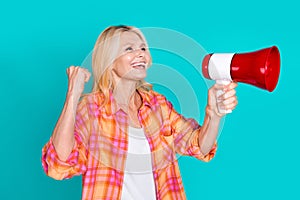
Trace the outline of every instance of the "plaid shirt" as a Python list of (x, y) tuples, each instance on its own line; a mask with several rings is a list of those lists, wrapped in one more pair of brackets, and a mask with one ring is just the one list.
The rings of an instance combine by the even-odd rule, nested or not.
[[(56, 179), (60, 179), (70, 178), (75, 175), (82, 175), (83, 180), (82, 199), (87, 200), (93, 199), (118, 200), (121, 196), (128, 145), (128, 114), (118, 107), (111, 93), (109, 103), (103, 106), (101, 104), (103, 98), (100, 93), (94, 93), (86, 96), (78, 103), (75, 126), (75, 145), (69, 157), (66, 161), (61, 161), (58, 157), (52, 142), (52, 137), (42, 150), (42, 161), (43, 167), (47, 175)], [(142, 97), (142, 105), (139, 110), (138, 114), (139, 120), (143, 128), (150, 147), (153, 174), (156, 192), (156, 196), (158, 200), (179, 199), (186, 199), (177, 159), (175, 155), (188, 155), (207, 162), (212, 159), (216, 151), (216, 144), (212, 149), (210, 153), (205, 156), (202, 155), (198, 144), (198, 138), (201, 127), (194, 119), (186, 119), (175, 111), (171, 103), (167, 101), (165, 97), (153, 91), (145, 91), (139, 90)]]

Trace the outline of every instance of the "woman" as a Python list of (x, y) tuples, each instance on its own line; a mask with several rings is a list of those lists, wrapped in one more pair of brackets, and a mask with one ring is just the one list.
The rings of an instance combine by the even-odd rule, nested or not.
[[(93, 92), (80, 98), (84, 88), (84, 84), (90, 79), (90, 74), (87, 70), (80, 67), (70, 66), (67, 71), (69, 81), (67, 96), (63, 110), (50, 139), (43, 149), (42, 161), (45, 172), (50, 176), (56, 179), (70, 178), (75, 175), (83, 175), (83, 182), (82, 199), (186, 199), (177, 161), (176, 154), (192, 156), (204, 161), (210, 161), (216, 153), (216, 139), (221, 118), (225, 115), (218, 112), (218, 106), (224, 109), (234, 109), (238, 103), (235, 93), (236, 82), (226, 86), (216, 85), (209, 89), (205, 118), (202, 128), (194, 119), (186, 119), (175, 111), (171, 104), (164, 96), (153, 91), (150, 85), (144, 81), (147, 69), (151, 64), (151, 58), (144, 35), (136, 28), (127, 26), (112, 26), (103, 31), (97, 40), (94, 48), (92, 65), (94, 78)], [(226, 93), (216, 98), (216, 90), (222, 90)]]

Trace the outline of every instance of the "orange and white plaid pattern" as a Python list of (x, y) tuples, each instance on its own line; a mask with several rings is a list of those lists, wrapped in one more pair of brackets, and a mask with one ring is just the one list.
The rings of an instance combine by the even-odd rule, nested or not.
[[(103, 96), (99, 93), (95, 93), (85, 96), (80, 102), (77, 109), (75, 127), (75, 145), (69, 157), (66, 161), (61, 161), (58, 156), (52, 143), (52, 139), (45, 145), (42, 151), (42, 161), (43, 167), (47, 175), (59, 180), (69, 178), (75, 175), (82, 175), (83, 182), (82, 197), (83, 200), (119, 200), (121, 196), (128, 145), (128, 116), (124, 110), (119, 109), (111, 93), (109, 104), (102, 106)], [(198, 138), (201, 128), (195, 120), (191, 119), (186, 119), (175, 111), (171, 103), (167, 101), (164, 96), (153, 91), (145, 91), (139, 90), (142, 97), (142, 105), (138, 113), (139, 120), (143, 128), (151, 150), (152, 171), (154, 179), (157, 200), (181, 200), (186, 199), (177, 159), (175, 154), (184, 155), (188, 155), (207, 162), (214, 157), (216, 150), (216, 144), (212, 149), (210, 153), (205, 156), (202, 155), (198, 144)]]

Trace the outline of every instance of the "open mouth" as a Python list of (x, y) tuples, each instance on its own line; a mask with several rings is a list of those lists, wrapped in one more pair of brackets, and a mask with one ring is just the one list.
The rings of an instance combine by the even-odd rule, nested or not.
[(146, 67), (146, 62), (135, 62), (131, 64), (132, 67), (136, 69), (145, 69)]

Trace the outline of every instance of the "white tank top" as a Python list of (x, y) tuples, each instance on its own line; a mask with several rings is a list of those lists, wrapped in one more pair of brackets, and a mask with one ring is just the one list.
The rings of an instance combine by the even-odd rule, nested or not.
[(122, 195), (121, 200), (154, 200), (156, 199), (154, 179), (153, 177), (151, 161), (151, 153), (149, 144), (145, 136), (144, 132), (142, 128), (137, 128), (129, 127), (128, 134), (128, 151), (125, 168), (123, 185), (122, 190)]

